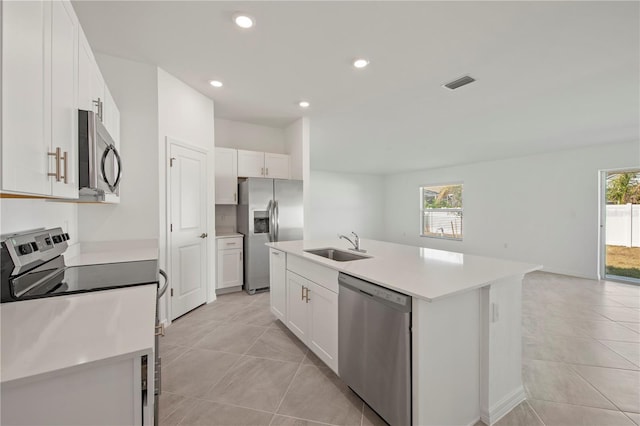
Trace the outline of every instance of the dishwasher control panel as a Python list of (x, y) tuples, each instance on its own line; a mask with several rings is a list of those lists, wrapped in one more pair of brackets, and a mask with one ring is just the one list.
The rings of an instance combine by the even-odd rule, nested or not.
[(391, 304), (400, 305), (397, 307), (411, 308), (411, 297), (366, 281), (341, 273), (339, 275), (339, 283), (352, 289), (353, 290), (358, 291), (374, 298), (385, 301)]

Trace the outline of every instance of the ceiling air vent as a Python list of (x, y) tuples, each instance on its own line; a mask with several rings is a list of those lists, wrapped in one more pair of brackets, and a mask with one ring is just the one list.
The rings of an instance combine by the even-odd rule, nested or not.
[(453, 81), (448, 83), (443, 86), (449, 89), (453, 90), (457, 89), (463, 86), (471, 83), (477, 80), (469, 76), (465, 76)]

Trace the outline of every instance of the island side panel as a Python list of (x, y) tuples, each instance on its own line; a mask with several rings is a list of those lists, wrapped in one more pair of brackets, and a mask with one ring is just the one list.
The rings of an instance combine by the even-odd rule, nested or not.
[(473, 425), (480, 417), (480, 317), (480, 289), (429, 302), (421, 299), (413, 298), (412, 333), (413, 425)]
[(481, 288), (481, 373), (481, 420), (491, 426), (525, 399), (525, 394), (523, 389), (521, 368), (522, 362), (521, 324), (522, 306), (522, 285), (523, 275), (498, 280), (489, 286)]

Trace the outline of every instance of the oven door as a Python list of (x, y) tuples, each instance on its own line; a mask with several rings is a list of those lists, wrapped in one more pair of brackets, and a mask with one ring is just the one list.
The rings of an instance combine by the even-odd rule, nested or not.
[(79, 154), (80, 189), (81, 193), (94, 192), (98, 193), (119, 195), (119, 188), (122, 172), (122, 164), (120, 155), (111, 136), (98, 117), (94, 112), (80, 110)]

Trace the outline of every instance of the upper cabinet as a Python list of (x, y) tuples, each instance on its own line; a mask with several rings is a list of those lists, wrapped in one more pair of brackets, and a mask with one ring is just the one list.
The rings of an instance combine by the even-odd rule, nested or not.
[(70, 3), (41, 1), (25, 2), (2, 2), (2, 191), (24, 194), (73, 198), (78, 197), (77, 160), (77, 113), (76, 100), (78, 21)]
[(238, 150), (238, 177), (261, 177), (270, 178), (289, 179), (290, 175), (290, 155), (241, 150)]
[(237, 150), (226, 148), (215, 148), (215, 204), (237, 204), (237, 179), (238, 175), (237, 170), (238, 157)]
[(9, 1), (1, 3), (2, 14), (2, 168), (0, 188), (2, 192), (32, 196), (45, 196), (70, 199), (78, 198), (78, 109), (94, 110), (107, 120), (105, 124), (117, 144), (119, 140), (119, 113), (101, 74), (70, 1)]

